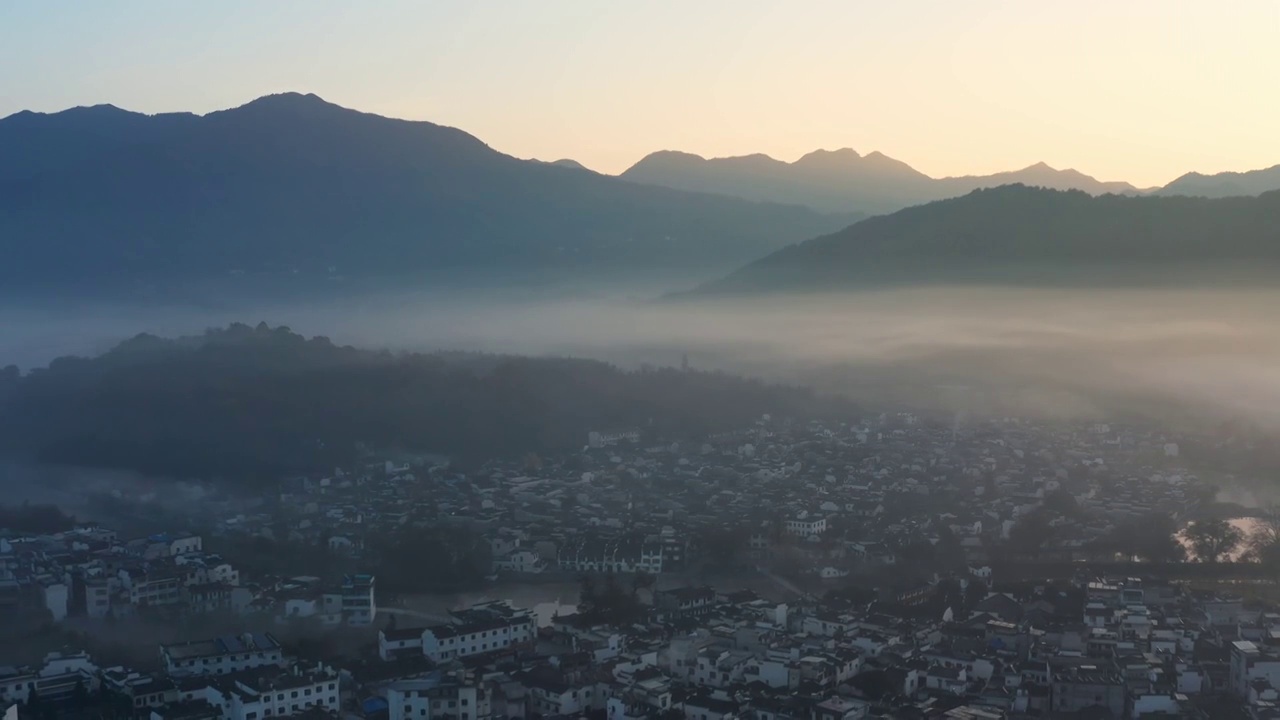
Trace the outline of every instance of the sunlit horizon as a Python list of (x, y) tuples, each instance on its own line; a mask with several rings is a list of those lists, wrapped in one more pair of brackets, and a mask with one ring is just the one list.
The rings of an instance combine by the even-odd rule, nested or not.
[(929, 0), (913, 3), (817, 2), (798, 8), (759, 1), (606, 5), (585, 2), (476, 4), (391, 2), (356, 7), (334, 2), (226, 3), (196, 7), (142, 0), (124, 5), (81, 5), (72, 13), (33, 3), (0, 6), (0, 117), (25, 109), (48, 112), (104, 102), (144, 113), (223, 110), (278, 91), (308, 92), (362, 111), (459, 127), (509, 155), (547, 160), (569, 158), (614, 175), (655, 150), (678, 150), (712, 158), (760, 153), (788, 162), (816, 149), (879, 151), (934, 177), (982, 174), (1019, 169), (1039, 162), (1141, 187), (1160, 186), (1188, 172), (1248, 171), (1280, 164), (1280, 99), (1265, 91), (1280, 60), (1280, 4), (1259, 0), (1222, 5), (1196, 2), (1025, 4), (990, 1), (960, 4)]

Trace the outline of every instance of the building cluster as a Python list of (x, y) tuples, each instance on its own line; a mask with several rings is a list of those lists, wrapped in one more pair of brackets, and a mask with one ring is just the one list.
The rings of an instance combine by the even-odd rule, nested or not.
[(248, 633), (161, 645), (161, 670), (150, 674), (124, 667), (98, 668), (86, 654), (52, 654), (38, 667), (0, 669), (0, 700), (51, 707), (89, 697), (155, 720), (362, 717), (396, 720), (552, 717), (812, 720), (878, 718), (997, 720), (1005, 718), (1280, 718), (1280, 614), (1251, 609), (1241, 599), (1196, 591), (1165, 582), (1099, 577), (1062, 583), (973, 584), (983, 590), (972, 607), (959, 611), (950, 606), (937, 618), (903, 602), (852, 602), (835, 594), (779, 602), (751, 592), (687, 586), (651, 592), (621, 621), (591, 606), (539, 622), (530, 612), (506, 602), (488, 602), (453, 612), (449, 620), (418, 628), (385, 627), (377, 632), (377, 659), (351, 655), (346, 665), (293, 658), (270, 633)]
[(491, 560), (484, 573), (516, 577), (592, 572), (658, 575), (696, 570), (709, 561), (769, 562), (828, 581), (898, 561), (903, 545), (955, 536), (968, 563), (982, 567), (1020, 519), (1054, 499), (1065, 499), (1079, 513), (1054, 518), (1051, 537), (1035, 550), (1041, 560), (1083, 561), (1103, 559), (1097, 541), (1118, 526), (1154, 513), (1183, 519), (1205, 500), (1205, 483), (1180, 465), (1179, 444), (1198, 440), (1092, 423), (1048, 424), (1016, 419), (939, 423), (901, 414), (872, 417), (853, 424), (779, 422), (765, 416), (752, 427), (708, 437), (703, 442), (644, 445), (632, 431), (593, 433), (580, 453), (492, 462), (466, 472), (441, 461), (391, 461), (318, 478), (295, 478), (283, 484), (278, 511), (236, 513), (221, 520), (215, 532), (273, 536), (359, 559), (382, 537), (417, 527), (467, 528), (489, 541)]
[(374, 578), (370, 575), (347, 575), (336, 582), (324, 583), (318, 578), (299, 578), (246, 582), (230, 560), (204, 550), (202, 536), (191, 534), (159, 534), (121, 542), (114, 531), (93, 525), (50, 534), (0, 537), (0, 611), (8, 618), (28, 617), (37, 624), (49, 620), (59, 623), (72, 615), (97, 620), (126, 618), (141, 613), (176, 617), (224, 612), (245, 614), (266, 611), (285, 618), (314, 617), (326, 624), (369, 625), (376, 616)]
[(247, 633), (160, 646), (163, 671), (145, 672), (121, 666), (99, 668), (87, 654), (51, 653), (38, 668), (0, 668), (0, 697), (6, 705), (25, 707), (31, 715), (43, 717), (56, 716), (142, 718), (153, 720), (261, 720), (265, 718), (340, 718), (342, 673), (322, 663), (309, 663), (285, 655), (279, 642), (270, 634)]
[[(547, 618), (505, 601), (475, 604), (430, 624), (408, 627), (412, 613), (379, 612), (373, 575), (242, 577), (243, 559), (205, 552), (202, 534), (156, 535), (123, 543), (103, 527), (0, 539), (0, 589), (9, 609), (102, 619), (153, 611), (255, 613), (355, 628), (367, 636), (366, 652), (326, 658), (296, 658), (270, 634), (249, 632), (163, 645), (159, 671), (96, 667), (84, 653), (54, 653), (40, 667), (0, 668), (0, 698), (17, 703), (68, 701), (87, 692), (119, 699), (138, 716), (177, 720), (347, 716), (406, 720), (553, 717), (854, 720), (865, 718), (1220, 717), (1220, 711), (1280, 719), (1280, 616), (1226, 597), (1158, 579), (1108, 575), (1117, 550), (1099, 541), (1151, 514), (1185, 519), (1206, 499), (1206, 485), (1180, 463), (1186, 448), (1206, 441), (1094, 424), (1050, 424), (1011, 419), (939, 423), (900, 413), (843, 424), (773, 420), (692, 443), (646, 444), (631, 430), (592, 433), (580, 453), (497, 461), (466, 469), (433, 460), (398, 460), (283, 482), (271, 502), (224, 509), (206, 537), (259, 537), (321, 550), (351, 566), (380, 567), (374, 552), (399, 532), (443, 528), (487, 543), (480, 572), (514, 582), (597, 578), (574, 612)], [(1027, 561), (1067, 566), (1067, 574), (1024, 581), (991, 568)], [(1012, 541), (1033, 515), (1046, 525), (1034, 547)], [(770, 587), (737, 590), (748, 577)]]
[[(534, 620), (506, 604), (492, 603), (458, 613), (451, 624), (381, 630), (378, 647), (385, 667), (378, 682), (363, 688), (365, 701), (387, 709), (390, 720), (456, 716), (461, 707), (473, 708), (471, 717), (580, 717), (596, 711), (611, 719), (681, 717), (688, 720), (858, 718), (1212, 718), (1228, 712), (1255, 718), (1280, 717), (1280, 615), (1247, 609), (1241, 599), (1196, 592), (1176, 584), (1127, 578), (1092, 578), (1058, 584), (1016, 583), (1004, 586), (969, 580), (982, 590), (972, 607), (933, 617), (908, 604), (891, 602), (853, 603), (836, 595), (779, 602), (746, 590), (726, 592), (707, 587), (684, 587), (655, 591), (635, 616), (613, 623), (591, 608), (550, 619), (532, 635), (526, 630)], [(444, 638), (462, 638), (444, 651)]]

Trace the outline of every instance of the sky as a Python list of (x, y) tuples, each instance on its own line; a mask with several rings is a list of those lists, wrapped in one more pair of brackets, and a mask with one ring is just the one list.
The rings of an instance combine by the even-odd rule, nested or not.
[(332, 102), (366, 111), (460, 127), (509, 155), (549, 160), (570, 157), (603, 172), (618, 173), (651, 151), (671, 148), (715, 157), (759, 152), (790, 161), (816, 148), (878, 150), (934, 176), (991, 173), (1040, 162), (1146, 187), (1163, 184), (1188, 171), (1240, 171), (1280, 164), (1280, 0), (1009, 0), (807, 0), (801, 3), (759, 0), (604, 2), (597, 0), (383, 0), (358, 3), (323, 0), (230, 0), (182, 4), (166, 0), (6, 0), (0, 4), (0, 117), (25, 109), (45, 112), (104, 102), (141, 112), (208, 111), (236, 106), (273, 91), (313, 92)]

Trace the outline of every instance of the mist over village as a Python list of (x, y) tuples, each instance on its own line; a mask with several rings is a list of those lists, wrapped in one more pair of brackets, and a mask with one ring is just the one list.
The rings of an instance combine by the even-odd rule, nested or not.
[(484, 720), (527, 718), (707, 720), (1280, 719), (1280, 218), (1280, 145), (1268, 71), (1280, 62), (1280, 7), (1271, 2), (977, 3), (623, 3), (285, 2), (47, 4), (18, 0), (0, 7), (0, 711), (6, 720)]

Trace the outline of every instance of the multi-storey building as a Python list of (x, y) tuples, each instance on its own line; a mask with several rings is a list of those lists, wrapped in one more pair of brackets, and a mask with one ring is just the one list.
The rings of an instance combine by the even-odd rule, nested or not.
[(207, 640), (161, 645), (161, 655), (167, 673), (172, 677), (212, 675), (223, 675), (266, 666), (283, 666), (285, 661), (280, 643), (270, 633), (245, 633), (238, 636), (230, 635)]
[(435, 718), (448, 718), (452, 720), (477, 720), (492, 716), (491, 693), (483, 686), (436, 678), (416, 680), (405, 680), (394, 683), (386, 688), (389, 720), (431, 720)]

